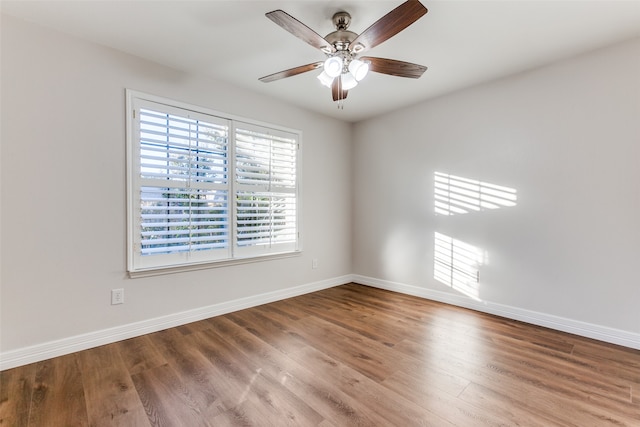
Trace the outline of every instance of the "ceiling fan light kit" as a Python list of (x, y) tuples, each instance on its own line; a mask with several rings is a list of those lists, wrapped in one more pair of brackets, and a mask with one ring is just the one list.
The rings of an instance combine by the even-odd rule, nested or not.
[(400, 32), (427, 13), (427, 9), (417, 0), (408, 0), (381, 18), (359, 35), (348, 30), (352, 17), (346, 12), (337, 12), (331, 20), (337, 29), (323, 38), (313, 30), (282, 10), (277, 10), (267, 13), (267, 17), (287, 31), (323, 52), (327, 56), (326, 60), (289, 69), (260, 78), (264, 82), (270, 82), (320, 68), (323, 68), (317, 79), (325, 86), (331, 88), (333, 101), (338, 101), (338, 107), (341, 108), (349, 90), (353, 88), (366, 77), (369, 71), (395, 76), (411, 78), (419, 78), (428, 67), (391, 59), (372, 57), (358, 57), (359, 54), (376, 46)]
[(318, 80), (325, 86), (329, 88), (331, 88), (332, 83), (334, 79), (334, 77), (329, 76), (324, 70), (323, 72), (317, 76)]
[(329, 77), (334, 78), (340, 75), (343, 71), (343, 59), (338, 56), (330, 56), (324, 63), (324, 71)]
[(369, 68), (369, 61), (363, 61), (356, 59), (352, 59), (348, 66), (349, 71), (354, 77), (356, 81), (361, 81), (368, 74)]
[(347, 72), (348, 73), (344, 73), (340, 76), (341, 80), (341, 86), (343, 90), (349, 90), (355, 87), (358, 83), (356, 79), (351, 73)]

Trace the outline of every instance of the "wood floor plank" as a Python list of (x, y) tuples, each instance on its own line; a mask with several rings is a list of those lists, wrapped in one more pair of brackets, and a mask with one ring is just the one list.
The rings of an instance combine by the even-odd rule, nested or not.
[(405, 338), (410, 329), (403, 326), (407, 325), (398, 324), (391, 322), (381, 316), (374, 314), (361, 315), (357, 316), (349, 315), (353, 308), (345, 311), (340, 309), (315, 313), (315, 316), (323, 319), (340, 327), (351, 331), (360, 335), (379, 342), (390, 347)]
[[(343, 298), (369, 310), (374, 313), (396, 314), (404, 319), (419, 321), (423, 324), (437, 321), (440, 327), (447, 325), (454, 327), (457, 332), (461, 332), (477, 322), (477, 318), (473, 316), (473, 311), (467, 314), (468, 310), (394, 292), (377, 289), (373, 292), (369, 287), (352, 284), (342, 286), (326, 290), (338, 298)], [(401, 311), (396, 310), (398, 306), (402, 307)]]
[(370, 410), (388, 421), (389, 425), (400, 426), (448, 426), (453, 424), (435, 414), (430, 412), (397, 394), (392, 392), (384, 386), (348, 366), (313, 348), (307, 347), (301, 351), (290, 356), (302, 366), (313, 366), (316, 374), (329, 381), (355, 400), (360, 400)]
[(433, 345), (422, 343), (414, 343), (406, 341), (397, 346), (397, 350), (413, 355), (418, 358), (429, 358), (431, 367), (465, 378), (475, 383), (484, 385), (497, 390), (503, 390), (511, 395), (520, 393), (524, 390), (534, 389), (531, 393), (547, 397), (547, 392), (551, 391), (556, 399), (564, 399), (568, 402), (577, 401), (599, 402), (599, 406), (603, 414), (613, 414), (611, 418), (615, 419), (619, 414), (622, 418), (631, 417), (640, 417), (640, 412), (632, 406), (600, 395), (597, 386), (589, 390), (588, 385), (591, 381), (586, 377), (585, 383), (576, 388), (576, 381), (572, 378), (566, 376), (546, 375), (535, 369), (531, 370), (525, 362), (527, 358), (522, 358), (515, 362), (507, 362), (496, 359), (496, 348), (484, 353), (459, 351), (459, 346), (449, 346), (443, 342)]
[[(293, 352), (290, 352), (285, 354), (270, 344), (236, 323), (227, 317), (220, 316), (212, 320), (213, 327), (211, 332), (216, 335), (218, 340), (223, 340), (227, 345), (232, 346), (242, 353), (243, 357), (251, 360), (252, 365), (260, 369), (262, 374), (270, 376), (276, 380), (282, 382), (286, 380), (291, 361), (289, 357)], [(301, 351), (302, 347), (296, 349), (296, 352)]]
[(182, 382), (171, 366), (167, 364), (140, 372), (132, 376), (133, 381), (148, 418), (152, 426), (179, 426), (183, 425), (194, 426), (212, 426), (190, 394), (186, 386)]
[(91, 425), (150, 426), (143, 407), (130, 376), (118, 350), (118, 343), (87, 350), (77, 353), (77, 361), (82, 377), (88, 416), (89, 420), (94, 420)]
[[(500, 391), (471, 382), (459, 396), (460, 399), (487, 412), (493, 413), (509, 421), (510, 425), (524, 425), (532, 427), (569, 426), (581, 426), (582, 419), (561, 415), (567, 411), (556, 401), (543, 399), (537, 394), (528, 393), (525, 389), (516, 394)], [(534, 408), (545, 408), (545, 411), (539, 411)], [(530, 401), (533, 405), (527, 405)], [(588, 421), (593, 422), (593, 418)]]
[(606, 399), (613, 399), (624, 403), (629, 402), (630, 389), (631, 385), (628, 380), (604, 375), (591, 367), (576, 363), (570, 359), (549, 354), (532, 351), (527, 347), (522, 348), (513, 344), (496, 350), (495, 358), (506, 365), (511, 366), (540, 379), (544, 378), (555, 382), (558, 378), (563, 378), (567, 389), (578, 390), (592, 396), (596, 395)]
[(240, 326), (220, 318), (218, 329), (229, 341), (249, 358), (255, 366), (259, 366), (263, 373), (270, 376), (289, 390), (295, 395), (300, 397), (324, 417), (327, 423), (331, 422), (337, 425), (385, 425), (389, 423), (372, 413), (366, 406), (361, 403), (361, 399), (353, 399), (344, 393), (341, 389), (321, 375), (317, 375), (316, 366), (312, 364), (304, 365), (298, 363), (290, 357), (305, 350), (303, 348), (284, 354), (254, 334), (243, 334)]
[(472, 333), (478, 336), (482, 336), (494, 342), (507, 341), (512, 345), (525, 346), (534, 351), (552, 350), (569, 354), (573, 351), (574, 345), (570, 336), (558, 335), (547, 329), (541, 327), (501, 318), (489, 315), (485, 315), (478, 319), (483, 323), (483, 327), (472, 329)]
[(27, 425), (28, 418), (34, 387), (36, 368), (35, 364), (28, 365), (0, 372), (0, 425), (7, 426), (23, 427)]
[(263, 425), (284, 426), (316, 426), (324, 419), (320, 414), (303, 402), (300, 398), (266, 376), (258, 374), (237, 404), (225, 412), (215, 417), (212, 421), (212, 425), (237, 425), (240, 421), (240, 425), (252, 425), (259, 426)]
[(152, 334), (149, 337), (158, 351), (163, 354), (185, 388), (186, 392), (197, 406), (199, 412), (209, 417), (213, 417), (228, 409), (222, 398), (227, 392), (215, 381), (216, 377), (209, 362), (189, 335), (184, 335), (177, 327)]
[(307, 342), (298, 334), (290, 328), (288, 323), (284, 323), (263, 314), (255, 310), (243, 310), (238, 312), (228, 314), (227, 317), (257, 336), (268, 342), (273, 346), (285, 353), (294, 352), (300, 348), (307, 345)]
[(608, 385), (595, 381), (586, 376), (577, 377), (570, 374), (564, 374), (559, 371), (555, 372), (547, 370), (545, 366), (525, 360), (521, 363), (513, 361), (507, 362), (495, 362), (491, 366), (500, 372), (503, 376), (507, 376), (516, 382), (526, 384), (530, 384), (545, 390), (551, 390), (560, 398), (568, 398), (575, 402), (586, 402), (593, 403), (597, 402), (603, 415), (612, 414), (609, 418), (616, 419), (617, 415), (640, 418), (640, 410), (635, 409), (620, 399), (620, 395), (624, 396), (624, 400), (628, 401), (629, 387), (621, 390), (619, 385), (613, 382)]
[(495, 413), (509, 414), (509, 418), (523, 420), (537, 420), (546, 426), (627, 426), (631, 427), (635, 425), (632, 418), (601, 408), (596, 409), (592, 406), (581, 401), (559, 396), (555, 393), (525, 385), (521, 385), (516, 391), (512, 386), (504, 389), (496, 384), (487, 384), (483, 386), (473, 383), (459, 396), (460, 399)]
[(264, 305), (260, 307), (268, 310), (273, 313), (277, 313), (284, 317), (288, 318), (291, 321), (295, 321), (310, 315), (309, 312), (303, 309), (296, 303), (296, 299), (294, 298), (291, 300), (277, 301), (273, 303)]
[(343, 328), (337, 328), (331, 323), (317, 317), (311, 317), (302, 320), (295, 325), (298, 334), (302, 335), (307, 341), (312, 342), (314, 347), (327, 354), (331, 354), (337, 359), (353, 367), (362, 373), (377, 381), (383, 380), (397, 369), (398, 359), (386, 359), (388, 347), (378, 342)]
[(398, 371), (382, 382), (384, 386), (405, 398), (455, 425), (466, 426), (509, 426), (508, 420), (496, 414), (475, 406), (449, 394), (440, 392), (425, 382), (418, 380), (414, 374), (402, 371)]
[(37, 363), (31, 407), (29, 414), (28, 426), (88, 426), (89, 424), (83, 385), (81, 374), (76, 362), (76, 354), (71, 354)]
[(608, 375), (628, 380), (635, 383), (640, 383), (640, 350), (636, 350), (598, 342), (588, 341), (578, 337), (571, 355), (576, 361), (583, 361), (591, 366), (600, 370)]
[[(323, 417), (304, 401), (285, 387), (280, 379), (264, 374), (262, 366), (244, 354), (214, 330), (205, 330), (188, 338), (198, 343), (200, 349), (212, 364), (212, 370), (216, 371), (215, 377), (220, 379), (221, 385), (225, 392), (225, 405), (228, 409), (218, 416), (214, 419), (225, 424), (234, 423), (248, 424), (251, 420), (259, 420), (266, 425), (316, 425), (322, 421)], [(245, 331), (246, 336), (251, 335)]]
[(125, 340), (118, 343), (119, 352), (130, 374), (132, 375), (149, 369), (167, 364), (166, 358), (155, 348), (148, 335), (142, 336)]
[(354, 284), (348, 284), (188, 324), (0, 373), (0, 425), (19, 426), (270, 426), (286, 425), (331, 427), (344, 426), (515, 426), (640, 427), (640, 355), (639, 351), (415, 297)]
[(300, 307), (301, 310), (306, 311), (312, 314), (318, 311), (329, 311), (335, 308), (333, 303), (322, 296), (318, 296), (316, 293), (312, 293), (299, 296), (290, 301), (295, 301), (295, 304)]

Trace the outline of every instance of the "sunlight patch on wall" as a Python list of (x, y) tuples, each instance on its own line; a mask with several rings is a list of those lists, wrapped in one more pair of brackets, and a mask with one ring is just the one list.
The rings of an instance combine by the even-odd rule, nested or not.
[(484, 264), (484, 254), (482, 250), (459, 240), (454, 239), (449, 236), (436, 232), (434, 234), (434, 278), (444, 284), (470, 297), (479, 301), (479, 267)]
[(434, 193), (435, 213), (448, 216), (452, 215), (481, 211), (487, 209), (496, 209), (515, 206), (517, 201), (517, 190), (511, 188), (488, 183), (476, 180), (447, 174), (439, 172), (434, 172)]

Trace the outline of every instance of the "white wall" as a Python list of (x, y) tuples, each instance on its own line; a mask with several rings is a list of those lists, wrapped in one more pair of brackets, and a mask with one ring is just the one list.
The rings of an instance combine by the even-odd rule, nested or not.
[[(507, 79), (471, 89), (355, 125), (349, 125), (217, 82), (164, 67), (5, 16), (2, 20), (1, 72), (0, 311), (0, 355), (15, 355), (12, 364), (65, 351), (62, 346), (101, 336), (99, 331), (112, 331), (181, 313), (267, 295), (282, 295), (297, 286), (329, 285), (354, 277), (380, 285), (398, 284), (443, 295), (465, 298), (433, 279), (433, 235), (436, 230), (484, 249), (489, 260), (481, 269), (479, 295), (483, 304), (495, 304), (631, 333), (636, 341), (640, 330), (640, 292), (636, 272), (640, 251), (640, 83), (640, 39)], [(125, 87), (303, 131), (303, 207), (304, 253), (300, 257), (132, 280), (126, 276), (124, 91)], [(433, 214), (433, 174), (435, 170), (517, 188), (518, 206), (494, 211), (444, 218)], [(110, 306), (110, 289), (125, 288), (126, 304)], [(311, 270), (311, 258), (319, 258), (319, 269)]]
[[(58, 340), (249, 297), (317, 283), (328, 283), (351, 272), (350, 188), (344, 185), (350, 178), (350, 125), (217, 82), (177, 71), (11, 18), (2, 16), (2, 92), (1, 237), (2, 241), (1, 300), (1, 349), (4, 354)], [(125, 87), (256, 120), (303, 130), (303, 255), (291, 258), (147, 278), (129, 279), (126, 274), (125, 169)], [(125, 288), (125, 305), (110, 306), (110, 289)], [(318, 269), (312, 270), (312, 257), (319, 260)]]
[[(480, 268), (479, 299), (476, 307), (495, 305), (526, 312), (632, 333), (639, 345), (640, 319), (640, 128), (640, 39), (635, 40), (519, 75), (463, 91), (355, 125), (354, 134), (354, 198), (354, 272), (373, 283), (432, 291), (434, 295), (463, 295), (433, 279), (434, 232), (440, 232), (483, 249), (488, 261)], [(517, 206), (490, 211), (447, 217), (434, 215), (433, 175), (435, 171), (471, 178), (517, 189)]]

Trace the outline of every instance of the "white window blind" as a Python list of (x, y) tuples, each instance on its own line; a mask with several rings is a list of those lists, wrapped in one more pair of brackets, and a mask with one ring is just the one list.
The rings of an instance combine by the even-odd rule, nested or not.
[(296, 245), (297, 237), (296, 214), (297, 210), (296, 197), (296, 161), (298, 149), (298, 142), (295, 135), (260, 128), (242, 123), (235, 128), (236, 187), (237, 231), (237, 244), (242, 249), (238, 253), (248, 253), (277, 248), (289, 250)]
[(172, 105), (129, 91), (130, 134), (128, 139), (129, 175), (129, 271), (133, 272), (250, 257), (298, 250), (299, 235), (297, 218), (299, 134), (218, 116), (191, 106)]

